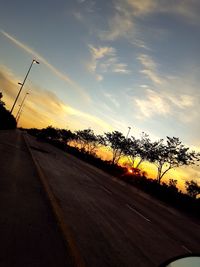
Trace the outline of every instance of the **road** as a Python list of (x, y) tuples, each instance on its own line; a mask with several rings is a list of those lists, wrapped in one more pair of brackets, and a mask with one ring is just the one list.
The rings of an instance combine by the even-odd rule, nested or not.
[(59, 205), (63, 212), (65, 221), (73, 235), (77, 248), (80, 252), (84, 260), (86, 266), (93, 267), (129, 267), (136, 266), (146, 267), (156, 266), (168, 259), (178, 255), (193, 253), (200, 253), (200, 225), (182, 214), (134, 188), (122, 183), (100, 170), (68, 154), (63, 152), (48, 144), (36, 141), (33, 137), (27, 136), (27, 139), (34, 157), (40, 165), (43, 172)]
[(72, 266), (71, 259), (65, 246), (64, 241), (48, 201), (39, 178), (34, 164), (20, 131), (0, 131), (0, 157), (1, 161), (0, 166), (0, 267), (57, 267), (61, 266), (63, 267)]

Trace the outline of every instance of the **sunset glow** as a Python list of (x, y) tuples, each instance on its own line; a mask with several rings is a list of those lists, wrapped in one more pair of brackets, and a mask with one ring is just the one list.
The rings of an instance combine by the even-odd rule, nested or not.
[[(88, 0), (30, 1), (21, 0), (4, 2), (0, 10), (0, 20), (1, 24), (0, 35), (0, 86), (6, 106), (10, 110), (19, 89), (18, 82), (22, 82), (27, 71), (33, 59), (38, 60), (40, 64), (34, 64), (14, 111), (15, 116), (26, 91), (31, 95), (27, 99), (18, 125), (27, 128), (51, 126), (73, 130), (92, 128), (97, 134), (115, 130), (121, 131), (126, 137), (128, 127), (132, 127), (130, 134), (139, 138), (142, 132), (146, 132), (154, 140), (171, 136), (177, 136), (187, 146), (200, 150), (200, 123), (200, 97), (199, 90), (200, 78), (199, 74), (200, 68), (199, 48), (200, 44), (200, 20), (199, 16), (200, 6), (199, 1), (175, 1), (171, 3), (154, 0), (144, 1), (133, 0), (99, 1)], [(170, 171), (167, 177), (177, 179), (180, 186), (183, 187), (185, 180), (190, 179), (198, 180), (200, 176), (200, 168), (196, 167)], [(146, 171), (149, 177), (155, 177), (155, 167), (144, 162), (141, 169)], [(111, 154), (103, 148), (99, 153), (103, 159), (109, 159)]]

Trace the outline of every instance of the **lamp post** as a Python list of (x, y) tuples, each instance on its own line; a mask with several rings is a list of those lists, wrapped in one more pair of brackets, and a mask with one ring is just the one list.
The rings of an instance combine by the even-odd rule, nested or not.
[(128, 127), (128, 133), (127, 131), (126, 139), (127, 139), (131, 129), (131, 127)]
[(19, 91), (17, 95), (13, 105), (10, 112), (12, 114), (14, 108), (21, 92), (28, 76), (33, 64), (35, 63), (38, 64), (40, 63), (34, 59), (33, 59), (26, 75), (22, 84), (20, 83), (19, 83), (21, 86)]
[(26, 98), (29, 94), (30, 93), (26, 93), (21, 103), (18, 111), (16, 115), (15, 119), (18, 120), (18, 118), (23, 107), (24, 102)]
[[(16, 122), (18, 126), (18, 123), (21, 115), (23, 111), (23, 108), (20, 110), (20, 112), (17, 118), (16, 118)], [(24, 107), (24, 106), (23, 106)]]

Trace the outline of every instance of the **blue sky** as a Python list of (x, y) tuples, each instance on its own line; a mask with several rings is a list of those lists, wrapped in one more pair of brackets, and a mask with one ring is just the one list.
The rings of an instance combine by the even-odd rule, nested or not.
[(129, 125), (133, 134), (138, 135), (143, 131), (149, 133), (152, 138), (163, 138), (167, 136), (178, 136), (186, 144), (199, 150), (200, 112), (199, 104), (200, 96), (199, 88), (200, 80), (200, 55), (199, 51), (200, 43), (200, 2), (196, 0), (176, 0), (172, 1), (144, 0), (62, 0), (30, 1), (20, 0), (16, 1), (6, 0), (1, 0), (0, 19), (0, 83), (9, 109), (18, 90), (17, 82), (22, 81), (33, 57), (40, 61), (40, 65), (34, 65), (28, 79), (23, 93), (29, 90), (30, 94), (23, 115), (20, 120), (20, 125), (27, 127), (44, 127), (51, 125), (58, 127), (67, 127), (73, 130), (90, 127), (99, 133), (111, 130), (119, 130), (126, 134)]

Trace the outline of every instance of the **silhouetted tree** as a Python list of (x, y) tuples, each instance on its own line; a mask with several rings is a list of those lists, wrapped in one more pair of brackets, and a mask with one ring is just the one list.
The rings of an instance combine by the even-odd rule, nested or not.
[(110, 149), (112, 153), (112, 165), (117, 164), (122, 156), (122, 150), (125, 144), (126, 140), (125, 136), (120, 132), (118, 131), (114, 131), (110, 133), (110, 132), (105, 133), (105, 143)]
[(36, 136), (34, 137), (38, 137), (39, 133), (40, 135), (41, 130), (36, 128), (30, 128), (32, 129), (27, 129), (27, 132), (31, 135)]
[(96, 153), (97, 148), (101, 145), (102, 139), (102, 138), (100, 135), (96, 136), (91, 128), (87, 129), (76, 131), (76, 140), (78, 143), (80, 147), (80, 148), (83, 152), (87, 152), (89, 154), (95, 155)]
[(131, 136), (131, 138), (128, 138), (123, 141), (123, 145), (121, 149), (123, 156), (127, 157), (129, 162), (128, 165), (134, 169), (138, 169), (139, 165), (140, 162), (136, 163), (139, 157), (140, 157), (139, 150), (140, 145), (140, 141), (139, 139), (135, 139), (135, 137)]
[(40, 138), (49, 139), (59, 139), (60, 135), (59, 130), (51, 126), (46, 127), (48, 128), (43, 128), (40, 133), (39, 136)]
[(166, 173), (171, 169), (186, 165), (192, 165), (196, 163), (196, 161), (199, 161), (199, 153), (195, 153), (194, 151), (189, 152), (189, 148), (185, 147), (178, 138), (174, 137), (167, 137), (167, 144), (163, 144), (163, 140), (158, 141), (157, 144), (155, 142), (155, 146), (153, 146), (150, 154), (149, 161), (155, 164), (158, 170), (157, 178), (158, 184)]
[(0, 91), (0, 128), (1, 130), (10, 129), (15, 129), (16, 127), (16, 121), (13, 115), (9, 113), (11, 112), (9, 111), (5, 108), (5, 104), (2, 100), (3, 95)]
[(2, 92), (0, 92), (0, 106), (5, 106), (5, 104), (2, 100), (3, 96)]
[(69, 130), (64, 129), (60, 129), (59, 132), (59, 136), (62, 141), (66, 143), (70, 142), (69, 141), (74, 139), (74, 135), (76, 135)]
[(192, 181), (186, 181), (185, 183), (185, 187), (188, 194), (189, 195), (193, 198), (195, 198), (196, 200), (196, 198), (200, 193), (200, 186), (195, 181), (191, 180)]
[(177, 185), (177, 180), (173, 179), (169, 179), (169, 187), (176, 187)]
[(178, 184), (177, 180), (173, 179), (169, 179), (168, 188), (171, 192), (178, 193), (177, 182)]

